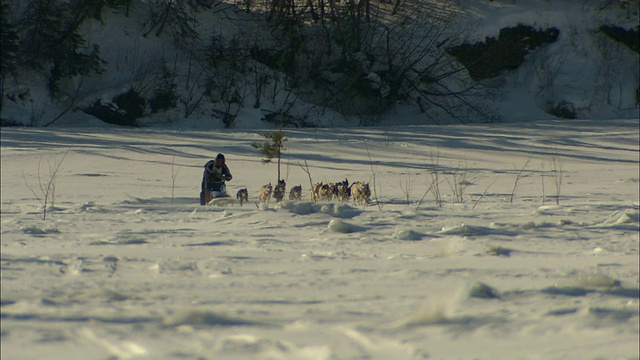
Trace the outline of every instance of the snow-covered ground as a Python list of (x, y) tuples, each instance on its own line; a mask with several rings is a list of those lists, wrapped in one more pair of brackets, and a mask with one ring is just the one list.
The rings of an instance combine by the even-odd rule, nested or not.
[[(259, 186), (276, 180), (276, 164), (264, 165), (251, 143), (263, 139), (258, 133), (247, 131), (187, 131), (80, 128), (35, 129), (3, 128), (1, 134), (1, 358), (8, 359), (471, 359), (635, 359), (639, 358), (639, 129), (637, 120), (546, 122), (470, 126), (285, 130), (289, 140), (281, 168), (289, 186), (302, 184), (305, 201), (255, 206)], [(228, 185), (229, 192), (248, 187), (250, 204), (204, 207), (197, 204), (203, 164), (221, 151), (235, 177)], [(364, 207), (348, 203), (309, 203), (309, 177), (303, 168), (305, 161), (314, 182), (369, 181), (374, 191), (372, 204)], [(58, 163), (54, 201), (43, 221), (41, 181), (45, 186)], [(440, 194), (442, 207), (434, 200)]]
[[(186, 120), (183, 107), (142, 118), (143, 129), (113, 128), (80, 111), (68, 111), (51, 128), (1, 128), (1, 316), (0, 349), (2, 359), (566, 359), (639, 359), (640, 137), (637, 99), (638, 55), (602, 35), (597, 28), (605, 23), (632, 29), (638, 22), (637, 0), (605, 3), (596, 1), (499, 0), (487, 2), (461, 0), (452, 5), (460, 14), (451, 29), (465, 28), (469, 43), (496, 36), (501, 28), (522, 24), (560, 29), (559, 41), (532, 53), (518, 69), (483, 84), (501, 89), (500, 96), (482, 99), (505, 123), (440, 127), (414, 125), (425, 123), (423, 115), (402, 103), (379, 119), (389, 127), (357, 128), (360, 119), (318, 108), (313, 112), (300, 100), (291, 113), (309, 114), (323, 129), (284, 129), (288, 139), (281, 169), (289, 187), (303, 185), (303, 201), (255, 205), (259, 187), (276, 181), (276, 164), (264, 165), (251, 143), (265, 140), (259, 133), (272, 126), (260, 120), (264, 111), (278, 111), (283, 101), (241, 109), (234, 130), (220, 130), (224, 125), (210, 114), (215, 105), (206, 101)], [(177, 73), (187, 70), (188, 56), (176, 52), (170, 36), (141, 37), (144, 8), (136, 8), (128, 19), (115, 13), (105, 14), (105, 23), (94, 22), (86, 27), (87, 43), (98, 43), (108, 66), (105, 75), (66, 85), (83, 91), (74, 106), (111, 101), (164, 62), (176, 65)], [(50, 99), (40, 77), (5, 83), (7, 93), (30, 93), (23, 102), (4, 100), (1, 117), (17, 122), (44, 125), (57, 118), (70, 104)], [(235, 178), (227, 185), (230, 192), (247, 187), (250, 204), (204, 207), (197, 204), (203, 164), (221, 151)], [(373, 203), (365, 207), (350, 203), (308, 201), (311, 182), (368, 181), (373, 189)], [(202, 15), (201, 34), (227, 34), (235, 32), (233, 17), (246, 16), (232, 10)], [(580, 118), (597, 120), (554, 121), (544, 107), (564, 101), (574, 105)], [(44, 221), (42, 203), (47, 183), (55, 178), (51, 198)]]
[[(445, 7), (450, 14), (456, 14), (439, 41), (448, 39), (447, 46), (486, 41), (487, 37), (497, 38), (501, 29), (525, 24), (539, 30), (554, 28), (560, 32), (557, 41), (532, 51), (518, 68), (482, 83), (482, 91), (469, 101), (495, 117), (496, 121), (511, 122), (552, 120), (556, 117), (548, 113), (549, 109), (565, 104), (581, 119), (638, 119), (639, 55), (624, 45), (605, 36), (598, 28), (604, 24), (633, 30), (639, 22), (638, 0), (622, 1), (587, 0), (494, 0), (490, 1), (460, 0), (454, 1), (424, 0), (434, 8)], [(186, 52), (177, 48), (169, 30), (159, 36), (149, 35), (143, 38), (149, 18), (147, 3), (134, 1), (128, 18), (121, 11), (105, 11), (104, 21), (87, 22), (83, 32), (88, 44), (99, 44), (102, 58), (106, 61), (104, 75), (76, 79), (63, 83), (66, 93), (79, 94), (72, 103), (68, 98), (50, 99), (44, 78), (40, 75), (21, 74), (20, 78), (6, 77), (4, 92), (15, 100), (5, 98), (0, 116), (7, 121), (43, 126), (53, 122), (58, 126), (103, 126), (102, 122), (78, 109), (100, 102), (111, 105), (114, 97), (125, 93), (133, 87), (149, 100), (157, 86), (163, 66), (172, 69), (178, 99), (176, 108), (154, 114), (147, 107), (146, 116), (138, 121), (142, 126), (181, 129), (219, 129), (225, 127), (217, 111), (224, 110), (220, 103), (213, 103), (207, 95), (192, 114), (185, 118), (185, 103), (192, 107), (199, 93), (193, 84), (193, 76), (203, 76), (193, 68), (193, 58)], [(306, 121), (324, 127), (354, 126), (371, 122), (386, 126), (434, 124), (434, 117), (440, 123), (458, 123), (458, 119), (437, 113), (437, 108), (431, 107), (426, 115), (410, 100), (404, 99), (374, 121), (358, 116), (344, 116), (329, 109), (307, 103), (289, 93), (284, 81), (280, 81), (283, 87), (272, 94), (273, 83), (265, 89), (260, 107), (254, 108), (255, 96), (249, 89), (254, 80), (251, 72), (244, 81), (248, 93), (233, 125), (236, 129), (272, 128), (272, 124), (260, 120), (265, 112), (279, 112), (285, 108), (291, 116), (305, 117)], [(208, 46), (212, 36), (230, 37), (239, 32), (252, 41), (261, 41), (260, 33), (270, 33), (264, 28), (253, 28), (254, 22), (246, 21), (249, 16), (232, 5), (223, 4), (208, 10), (201, 10), (197, 17), (201, 48)], [(468, 122), (481, 122), (487, 119), (464, 119)]]

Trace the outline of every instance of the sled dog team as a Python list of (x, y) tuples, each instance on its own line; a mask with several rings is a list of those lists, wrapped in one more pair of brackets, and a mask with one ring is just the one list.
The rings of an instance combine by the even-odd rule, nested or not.
[[(351, 199), (355, 204), (365, 205), (370, 203), (371, 199), (371, 191), (368, 183), (359, 181), (351, 184), (346, 180), (334, 183), (316, 183), (311, 190), (310, 199), (315, 202), (328, 201), (335, 201), (346, 202)], [(274, 188), (271, 183), (266, 184), (261, 187), (258, 193), (258, 202), (267, 202), (273, 197), (277, 203), (283, 201), (286, 190), (286, 185), (285, 180), (279, 180), (277, 185)], [(292, 201), (298, 201), (302, 200), (302, 186), (298, 185), (290, 188), (288, 199)], [(244, 188), (238, 191), (235, 198), (242, 203), (248, 201), (248, 190)]]
[[(346, 180), (334, 183), (316, 183), (311, 190), (311, 200), (315, 202), (324, 201), (334, 201), (346, 202), (352, 199), (355, 204), (365, 205), (370, 203), (371, 192), (368, 182), (355, 182), (351, 184)], [(201, 205), (207, 204), (215, 197), (229, 197), (226, 191), (225, 181), (230, 181), (232, 177), (231, 173), (225, 162), (225, 158), (223, 154), (218, 154), (215, 160), (208, 161), (205, 167), (201, 188), (200, 201)], [(277, 203), (283, 201), (286, 191), (286, 185), (285, 180), (279, 180), (274, 188), (271, 183), (263, 185), (259, 191), (258, 196), (258, 201), (262, 203), (268, 202), (273, 197)], [(294, 201), (298, 201), (302, 199), (302, 185), (297, 185), (290, 189), (289, 196), (289, 200)], [(236, 194), (236, 199), (242, 205), (249, 200), (249, 194), (247, 188), (242, 188)]]

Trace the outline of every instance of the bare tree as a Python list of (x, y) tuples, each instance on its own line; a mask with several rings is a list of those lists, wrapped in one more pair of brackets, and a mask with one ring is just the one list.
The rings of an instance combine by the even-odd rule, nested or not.
[(544, 162), (545, 161), (541, 162), (541, 177), (540, 175), (541, 180), (542, 200), (542, 205), (544, 206), (546, 202), (546, 197), (545, 178), (546, 174), (545, 173), (545, 166)]
[(397, 14), (403, 20), (391, 23), (383, 28), (378, 44), (382, 44), (385, 57), (386, 72), (385, 81), (389, 86), (387, 100), (393, 102), (399, 99), (413, 99), (423, 113), (435, 123), (439, 123), (438, 116), (443, 113), (463, 124), (470, 117), (491, 120), (492, 116), (477, 100), (479, 86), (467, 76), (466, 69), (460, 64), (451, 60), (444, 48), (451, 38), (459, 37), (461, 33), (452, 33), (450, 29), (456, 13), (449, 5), (433, 6), (419, 1), (413, 6), (408, 6)]
[(147, 2), (148, 6), (148, 14), (149, 18), (147, 22), (148, 30), (142, 34), (145, 38), (151, 33), (155, 31), (155, 36), (160, 36), (165, 29), (169, 29), (177, 42), (188, 43), (198, 39), (199, 35), (196, 30), (197, 22), (196, 15), (199, 7), (197, 2), (187, 1), (159, 0), (152, 0)]
[(220, 35), (211, 37), (211, 42), (207, 50), (207, 74), (209, 85), (208, 89), (210, 98), (212, 102), (222, 105), (223, 110), (214, 109), (214, 113), (221, 114), (225, 128), (232, 127), (238, 113), (244, 104), (245, 99), (248, 93), (248, 88), (244, 78), (247, 73), (247, 66), (243, 60), (248, 57), (248, 50), (242, 45), (240, 37), (235, 37), (228, 41)]
[(528, 176), (524, 174), (525, 167), (526, 168), (530, 161), (530, 159), (529, 159), (518, 172), (516, 175), (516, 179), (515, 179), (510, 198), (510, 203), (513, 203), (514, 196), (519, 182), (521, 179)]
[(407, 176), (403, 175), (402, 174), (401, 179), (399, 184), (402, 192), (405, 196), (407, 205), (410, 205), (410, 197), (413, 186), (413, 181), (411, 178), (411, 173), (407, 173)]
[(381, 212), (382, 210), (383, 205), (379, 200), (378, 195), (379, 193), (377, 185), (376, 176), (376, 172), (373, 165), (374, 165), (367, 145), (365, 144), (369, 161), (372, 177), (372, 182), (373, 188), (374, 198), (376, 205)]
[(178, 174), (180, 169), (175, 167), (175, 156), (172, 157), (171, 170), (171, 203), (175, 202), (174, 201), (175, 195), (175, 187), (177, 179)]
[(437, 180), (432, 180), (431, 184), (429, 185), (425, 191), (422, 196), (419, 200), (416, 207), (416, 211), (418, 210), (422, 203), (424, 199), (425, 199), (429, 192), (433, 191), (435, 182)]
[(562, 160), (556, 155), (552, 156), (550, 161), (551, 163), (551, 172), (553, 180), (553, 183), (555, 190), (556, 205), (559, 205), (561, 193), (563, 182), (564, 173)]
[(464, 197), (466, 189), (471, 183), (466, 179), (468, 171), (466, 167), (454, 171), (450, 174), (450, 178), (445, 178), (446, 181), (450, 188), (452, 192), (453, 198), (453, 203), (464, 203)]
[(625, 57), (623, 52), (627, 50), (603, 37), (598, 39), (596, 48), (599, 53), (600, 64), (595, 81), (592, 99), (604, 102), (610, 106), (614, 106), (619, 109), (624, 108), (623, 101), (623, 86), (619, 80), (622, 71)]
[(305, 159), (304, 164), (304, 168), (301, 163), (299, 165), (302, 169), (308, 176), (310, 184), (310, 188), (312, 192), (313, 190), (313, 183), (311, 173), (307, 162)]
[(37, 172), (38, 188), (34, 189), (28, 182), (23, 171), (23, 178), (27, 187), (41, 204), (43, 208), (43, 220), (46, 220), (47, 213), (49, 205), (54, 206), (55, 204), (55, 182), (61, 166), (69, 151), (67, 150), (59, 161), (53, 162), (55, 163), (48, 162), (49, 168), (49, 172), (46, 178), (43, 179), (44, 174), (41, 174), (41, 167), (42, 159), (39, 160)]
[(184, 82), (184, 90), (180, 99), (184, 109), (183, 115), (186, 120), (198, 107), (207, 94), (211, 93), (212, 81), (212, 75), (208, 74), (208, 69), (204, 61), (198, 58), (195, 48), (195, 42), (190, 46), (189, 57)]
[(472, 209), (476, 209), (475, 208), (480, 201), (485, 197), (490, 187), (497, 181), (497, 177), (496, 177), (493, 182), (490, 183), (485, 189), (480, 197), (475, 201), (473, 207), (472, 205)]
[(436, 204), (440, 207), (444, 206), (440, 189), (440, 179), (439, 172), (440, 174), (439, 164), (440, 154), (438, 150), (434, 155), (433, 151), (430, 155), (431, 162), (429, 166), (430, 168), (431, 185), (430, 185), (428, 190), (425, 193), (425, 197), (429, 190), (432, 189), (435, 199)]
[(563, 68), (570, 53), (569, 50), (562, 50), (551, 55), (546, 47), (539, 50), (543, 55), (534, 57), (535, 64), (534, 68), (538, 83), (538, 91), (535, 95), (538, 100), (543, 104), (549, 108), (553, 107), (556, 95), (554, 91), (556, 87), (555, 83), (558, 77), (562, 75), (564, 70)]
[[(341, 55), (338, 59), (328, 56), (315, 56), (314, 70), (305, 72), (314, 76), (309, 83), (314, 85), (315, 97), (320, 97), (323, 105), (329, 106), (343, 113), (369, 116), (385, 112), (400, 100), (420, 108), (424, 115), (434, 123), (439, 123), (442, 114), (463, 124), (470, 118), (492, 121), (495, 116), (482, 105), (480, 95), (489, 93), (469, 77), (465, 68), (447, 55), (445, 46), (462, 33), (450, 25), (457, 14), (451, 5), (435, 5), (431, 2), (420, 1), (397, 3), (394, 10), (389, 3), (345, 2), (345, 8), (330, 19), (331, 23), (322, 25), (329, 27), (332, 42), (340, 44)], [(375, 123), (375, 117), (365, 123)]]

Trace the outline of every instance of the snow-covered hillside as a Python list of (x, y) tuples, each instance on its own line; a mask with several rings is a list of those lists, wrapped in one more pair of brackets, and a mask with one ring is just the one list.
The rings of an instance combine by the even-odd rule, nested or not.
[[(303, 200), (255, 206), (259, 186), (275, 180), (275, 165), (261, 165), (261, 156), (249, 145), (261, 136), (241, 130), (177, 131), (150, 129), (58, 129), (4, 128), (1, 133), (1, 359), (289, 359), (293, 360), (524, 359), (635, 359), (639, 358), (639, 131), (636, 120), (586, 121), (509, 124), (333, 129), (289, 129), (282, 173), (289, 187), (303, 185)], [(234, 178), (226, 187), (231, 192), (247, 187), (250, 203), (221, 206), (199, 206), (198, 197), (203, 164), (218, 152), (224, 153)], [(373, 204), (366, 206), (335, 201), (309, 202), (309, 175), (316, 181), (371, 181)], [(54, 193), (43, 221), (42, 192), (58, 163)]]
[[(520, 0), (476, 1), (463, 0), (447, 2), (433, 1), (434, 6), (440, 6), (455, 15), (447, 29), (448, 44), (472, 43), (496, 36), (502, 28), (523, 24), (542, 29), (557, 28), (560, 34), (557, 41), (532, 51), (521, 66), (492, 79), (481, 82), (481, 90), (473, 95), (473, 104), (492, 114), (491, 119), (505, 122), (554, 119), (548, 109), (566, 110), (583, 119), (638, 118), (639, 60), (638, 53), (607, 37), (598, 28), (603, 25), (613, 25), (632, 30), (638, 23), (638, 1), (574, 1)], [(53, 122), (58, 126), (84, 126), (101, 125), (98, 119), (79, 110), (97, 102), (112, 106), (114, 97), (135, 88), (149, 99), (169, 74), (178, 94), (176, 108), (151, 113), (148, 106), (139, 122), (143, 126), (203, 129), (224, 127), (221, 114), (228, 110), (207, 96), (198, 101), (198, 90), (193, 83), (201, 76), (188, 49), (178, 44), (168, 30), (158, 36), (149, 31), (147, 2), (134, 2), (127, 17), (122, 10), (105, 12), (102, 22), (95, 20), (87, 23), (83, 31), (88, 44), (99, 44), (102, 58), (106, 61), (105, 74), (77, 79), (65, 84), (67, 94), (73, 94), (73, 101), (68, 97), (52, 100), (41, 76), (24, 74), (19, 78), (6, 78), (4, 84), (6, 97), (3, 102), (1, 117), (5, 121), (43, 126)], [(408, 124), (455, 123), (447, 114), (432, 108), (423, 113), (415, 102), (405, 99), (398, 102), (379, 116), (343, 115), (326, 107), (315, 106), (299, 97), (294, 88), (285, 85), (285, 77), (269, 85), (270, 95), (256, 107), (256, 94), (250, 91), (242, 96), (242, 105), (233, 110), (235, 128), (266, 128), (274, 126), (261, 120), (267, 113), (280, 112), (286, 107), (287, 113), (314, 125), (337, 127), (365, 124), (395, 125)], [(266, 29), (252, 27), (248, 14), (231, 4), (221, 3), (197, 15), (197, 30), (200, 36), (199, 46), (206, 46), (214, 35), (228, 39), (240, 33), (259, 42)], [(229, 79), (236, 82), (250, 83), (257, 73), (251, 73), (243, 77)], [(368, 78), (378, 79), (373, 69)], [(227, 106), (239, 106), (229, 100)], [(218, 90), (225, 85), (218, 82)]]

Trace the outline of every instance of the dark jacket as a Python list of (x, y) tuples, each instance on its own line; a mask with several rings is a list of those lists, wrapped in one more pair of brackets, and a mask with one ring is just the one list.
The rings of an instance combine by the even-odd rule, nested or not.
[(208, 190), (220, 191), (220, 186), (224, 184), (225, 181), (230, 181), (232, 178), (230, 171), (226, 164), (224, 164), (219, 168), (215, 168), (215, 160), (211, 160), (206, 163), (201, 186), (202, 192), (206, 188), (210, 189)]

